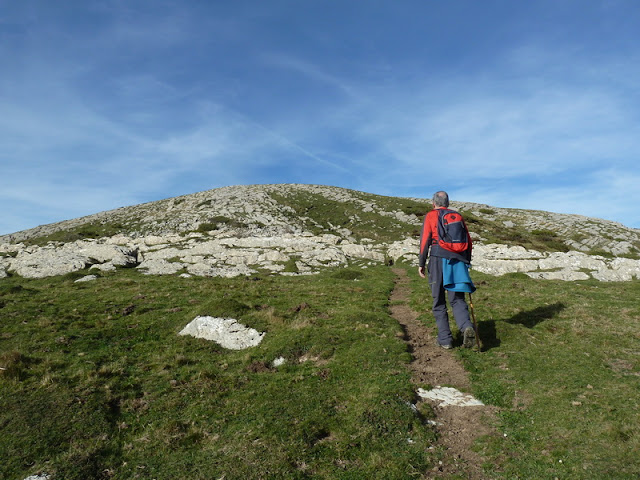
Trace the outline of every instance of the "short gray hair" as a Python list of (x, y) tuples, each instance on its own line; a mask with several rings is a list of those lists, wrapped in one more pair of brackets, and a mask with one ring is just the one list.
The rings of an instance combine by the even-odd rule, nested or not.
[(437, 207), (448, 207), (449, 205), (449, 199), (448, 194), (444, 191), (437, 191), (433, 196), (433, 204)]

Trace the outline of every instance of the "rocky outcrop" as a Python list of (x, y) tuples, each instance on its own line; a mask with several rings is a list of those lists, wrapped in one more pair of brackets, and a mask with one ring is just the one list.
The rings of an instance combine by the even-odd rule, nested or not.
[[(132, 267), (151, 275), (240, 276), (265, 271), (286, 275), (314, 273), (327, 266), (331, 267), (404, 261), (415, 265), (417, 261), (417, 239), (412, 234), (420, 228), (421, 218), (408, 210), (404, 212), (392, 199), (339, 188), (309, 185), (261, 185), (223, 188), (112, 211), (0, 237), (0, 279), (11, 273), (29, 278), (39, 278), (88, 269), (107, 272), (124, 267)], [(640, 261), (628, 258), (591, 255), (586, 252), (599, 249), (614, 255), (628, 254), (640, 243), (639, 233), (614, 222), (546, 212), (503, 209), (479, 204), (454, 202), (454, 207), (508, 228), (555, 232), (573, 247), (570, 252), (543, 252), (521, 247), (489, 243), (469, 224), (475, 239), (473, 269), (494, 275), (520, 271), (534, 278), (573, 280), (592, 278), (604, 281), (640, 279)], [(398, 232), (395, 242), (360, 238), (343, 225), (359, 225), (365, 217), (373, 225), (387, 224)], [(51, 241), (39, 246), (19, 242), (42, 235), (79, 232), (85, 234), (91, 229), (108, 232), (116, 225), (118, 231), (93, 239)], [(312, 217), (313, 210), (328, 202), (334, 210), (349, 207), (349, 219), (342, 213), (340, 224), (331, 217)], [(300, 214), (299, 201), (307, 202), (307, 213)], [(412, 199), (419, 204), (427, 204), (426, 200)]]
[[(332, 235), (285, 235), (247, 238), (194, 234), (184, 237), (173, 235), (165, 237), (157, 236), (134, 239), (121, 236), (98, 240), (80, 241), (54, 246), (18, 248), (15, 257), (5, 257), (0, 260), (0, 276), (10, 272), (29, 278), (38, 278), (63, 274), (88, 268), (108, 271), (120, 267), (136, 267), (146, 274), (157, 275), (173, 275), (187, 272), (196, 276), (220, 276), (229, 277), (254, 274), (259, 271), (270, 271), (276, 273), (313, 273), (324, 267), (345, 266), (352, 263), (367, 264), (404, 261), (417, 265), (418, 246), (414, 237), (389, 244), (376, 244), (369, 242), (353, 243)], [(640, 278), (640, 260), (595, 256), (576, 251), (545, 253), (517, 246), (476, 244), (474, 248), (473, 269), (492, 275), (520, 272), (535, 278), (574, 280), (593, 278), (604, 281), (627, 281)]]
[(56, 245), (49, 244), (43, 247), (33, 246), (17, 249), (15, 257), (5, 257), (0, 265), (0, 270), (12, 272), (26, 278), (41, 278), (50, 276), (61, 275), (83, 269), (95, 264), (108, 264), (112, 267), (129, 267), (138, 265), (137, 252), (133, 249), (129, 249), (114, 245), (109, 245), (92, 241), (77, 241), (66, 244)]
[(629, 281), (633, 279), (640, 279), (640, 260), (621, 258), (610, 258), (573, 251), (563, 253), (559, 252), (545, 253), (525, 249), (517, 246), (511, 247), (504, 245), (477, 245), (474, 249), (474, 259), (471, 268), (493, 275), (500, 275), (508, 273), (524, 273), (533, 278), (568, 280), (585, 280), (591, 278), (603, 281)]

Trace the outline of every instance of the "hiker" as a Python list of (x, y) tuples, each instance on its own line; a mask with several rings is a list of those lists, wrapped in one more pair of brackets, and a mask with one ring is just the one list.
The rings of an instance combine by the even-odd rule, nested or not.
[(465, 300), (464, 291), (474, 292), (475, 288), (468, 276), (468, 266), (471, 260), (471, 238), (461, 217), (457, 214), (464, 229), (462, 235), (466, 241), (460, 248), (466, 248), (458, 254), (438, 244), (439, 236), (438, 222), (441, 222), (440, 228), (443, 229), (441, 218), (443, 214), (455, 212), (448, 209), (449, 199), (447, 192), (439, 191), (433, 195), (433, 210), (426, 214), (420, 237), (420, 247), (418, 272), (421, 277), (425, 278), (425, 266), (428, 256), (428, 277), (433, 299), (433, 312), (438, 332), (437, 340), (438, 345), (445, 349), (453, 349), (453, 338), (450, 327), (445, 296), (445, 284), (443, 280), (443, 263), (448, 272), (451, 264), (454, 268), (463, 267), (463, 276), (466, 271), (467, 281), (471, 284), (456, 291), (448, 290), (447, 292), (457, 326), (463, 335), (463, 346), (467, 348), (473, 347), (476, 341), (474, 328), (470, 319), (468, 306)]

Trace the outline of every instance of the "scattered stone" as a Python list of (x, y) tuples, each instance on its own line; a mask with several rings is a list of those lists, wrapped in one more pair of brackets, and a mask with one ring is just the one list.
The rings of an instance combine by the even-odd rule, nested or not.
[(98, 277), (95, 275), (87, 275), (74, 281), (74, 283), (84, 282), (96, 280)]
[(117, 269), (115, 265), (114, 265), (110, 262), (106, 262), (108, 263), (92, 265), (89, 270), (96, 269), (105, 272), (115, 271)]
[(440, 406), (460, 406), (464, 407), (473, 406), (483, 406), (484, 404), (470, 395), (465, 394), (454, 388), (437, 386), (437, 387), (429, 391), (419, 388), (417, 393), (422, 398), (434, 401), (439, 402)]
[(223, 347), (228, 349), (239, 350), (257, 346), (262, 340), (265, 334), (245, 326), (230, 318), (220, 318), (208, 316), (198, 316), (183, 329), (178, 335), (190, 335), (195, 337), (214, 341)]
[(279, 367), (286, 363), (286, 359), (283, 357), (278, 357), (272, 362), (273, 367)]

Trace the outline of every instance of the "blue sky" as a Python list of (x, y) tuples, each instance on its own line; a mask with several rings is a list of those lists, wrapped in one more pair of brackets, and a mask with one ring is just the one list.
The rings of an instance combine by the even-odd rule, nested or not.
[(130, 205), (236, 184), (299, 183), (332, 185), (385, 195), (429, 198), (435, 190), (446, 189), (454, 200), (474, 201), (502, 207), (527, 208), (602, 217), (640, 228), (640, 21), (640, 2), (633, 0), (450, 1), (282, 0), (226, 1), (121, 0), (0, 0), (0, 234)]

